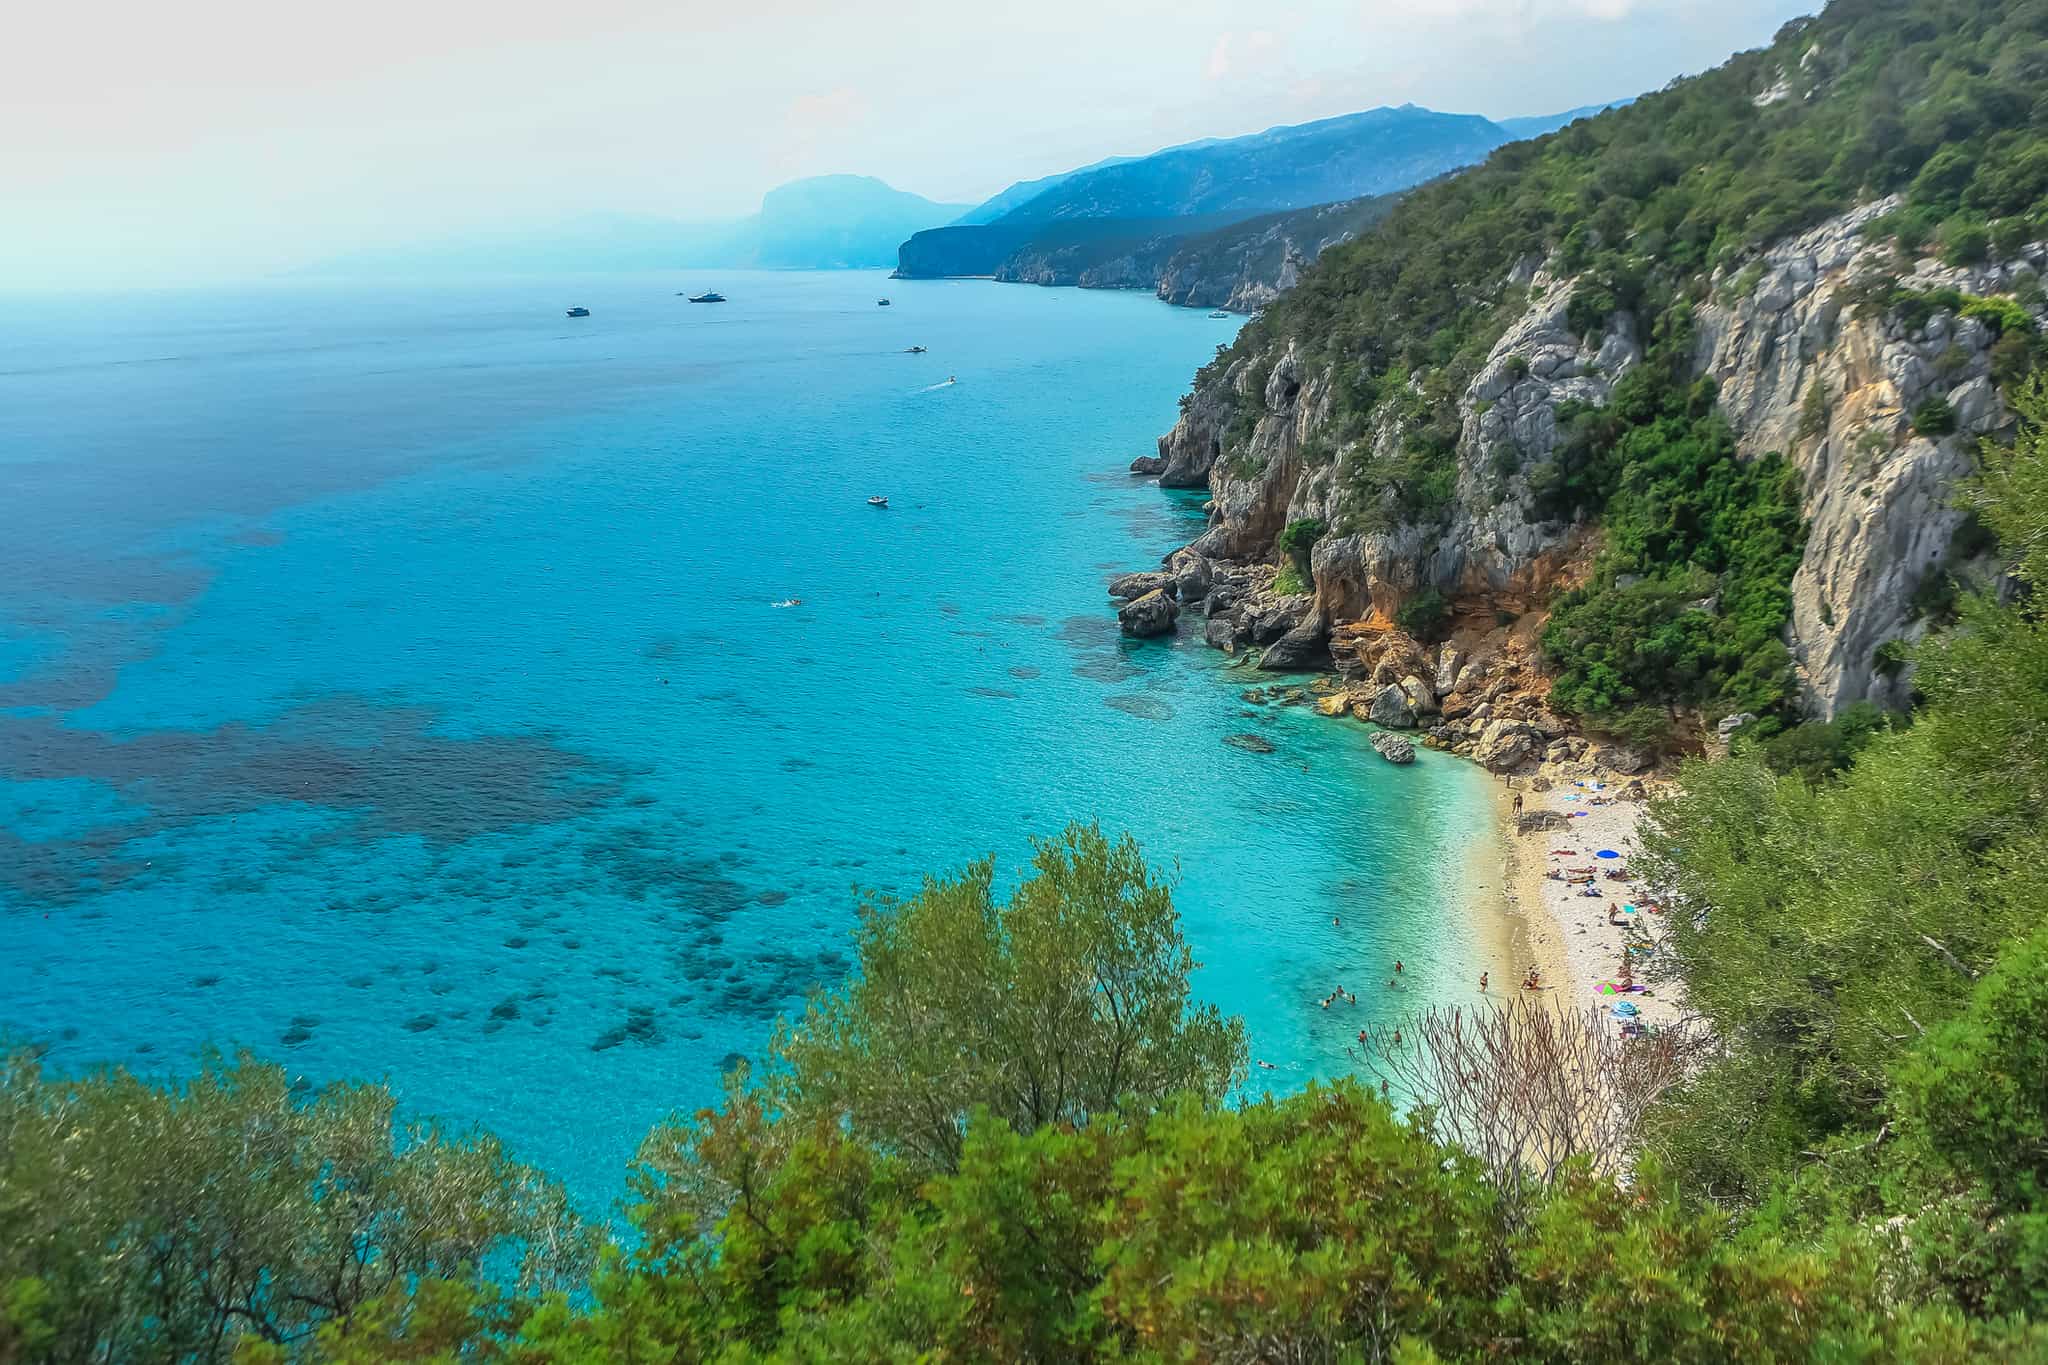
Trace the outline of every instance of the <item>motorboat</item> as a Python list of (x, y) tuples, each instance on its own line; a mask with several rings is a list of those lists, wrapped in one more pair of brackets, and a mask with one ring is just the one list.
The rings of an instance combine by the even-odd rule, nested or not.
[(590, 314), (589, 308), (578, 306), (567, 309), (566, 313), (568, 317), (575, 318), (588, 317)]
[(725, 296), (715, 291), (708, 291), (699, 295), (689, 296), (688, 301), (693, 304), (702, 303), (722, 303), (727, 301)]
[(888, 498), (883, 495), (875, 495), (867, 498), (867, 504), (872, 507), (879, 508), (887, 508), (888, 504)]
[(891, 300), (888, 298), (882, 298), (877, 301), (877, 306), (884, 307), (891, 306)]
[(1227, 319), (1231, 316), (1227, 310), (1222, 309), (1218, 309), (1211, 312), (1208, 316), (1212, 319)]
[(927, 352), (927, 348), (921, 345), (914, 345), (906, 349), (906, 353), (915, 354), (923, 354)]

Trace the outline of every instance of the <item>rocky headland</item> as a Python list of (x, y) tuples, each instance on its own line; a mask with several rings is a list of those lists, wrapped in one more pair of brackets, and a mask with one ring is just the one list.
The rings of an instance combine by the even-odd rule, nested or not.
[[(1588, 579), (1603, 538), (1595, 518), (1548, 519), (1531, 489), (1564, 440), (1560, 411), (1600, 409), (1645, 352), (1634, 316), (1618, 309), (1591, 332), (1572, 327), (1572, 299), (1586, 285), (1550, 261), (1522, 260), (1504, 285), (1528, 297), (1463, 390), (1448, 397), (1456, 490), (1434, 518), (1361, 517), (1342, 476), (1348, 457), (1396, 451), (1406, 432), (1400, 410), (1384, 403), (1352, 451), (1333, 449), (1339, 376), (1288, 337), (1204, 373), (1173, 429), (1130, 468), (1166, 487), (1208, 489), (1208, 528), (1153, 569), (1113, 585), (1133, 634), (1194, 628), (1216, 649), (1249, 655), (1267, 672), (1332, 671), (1349, 699), (1342, 712), (1511, 774), (1553, 766), (1625, 780), (1651, 769), (1658, 754), (1593, 732), (1584, 719), (1552, 710), (1542, 639), (1551, 599)], [(2048, 245), (2034, 244), (2011, 259), (1955, 268), (1923, 256), (1902, 272), (1891, 240), (1865, 230), (1898, 206), (1880, 199), (1771, 246), (1739, 271), (1723, 272), (1693, 314), (1692, 372), (1714, 382), (1741, 459), (1780, 451), (1796, 471), (1807, 534), (1784, 633), (1803, 710), (1822, 719), (1857, 701), (1904, 705), (1911, 672), (1887, 661), (1885, 646), (1915, 640), (1931, 627), (1924, 600), (1933, 577), (1982, 566), (1954, 487), (1973, 467), (1977, 441), (2009, 431), (2013, 418), (1994, 377), (2000, 333), (1956, 300), (2004, 296), (2048, 265)], [(1727, 734), (1731, 719), (1673, 706), (1677, 749), (1700, 750)], [(1443, 602), (1443, 617), (1425, 642), (1398, 628), (1404, 609), (1427, 593)], [(1293, 574), (1275, 543), (1297, 523), (1320, 531)]]

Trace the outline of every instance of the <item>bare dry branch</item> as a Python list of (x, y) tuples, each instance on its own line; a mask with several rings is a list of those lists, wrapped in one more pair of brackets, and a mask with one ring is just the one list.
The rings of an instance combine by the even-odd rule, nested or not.
[(1432, 1008), (1370, 1038), (1367, 1063), (1384, 1087), (1431, 1111), (1438, 1134), (1481, 1160), (1502, 1188), (1513, 1190), (1530, 1181), (1547, 1185), (1573, 1158), (1584, 1157), (1601, 1173), (1619, 1174), (1632, 1154), (1641, 1118), (1651, 1103), (1692, 1068), (1708, 1041), (1703, 1031), (1688, 1025), (1669, 1026), (1638, 1037), (1623, 1037), (1600, 1009), (1569, 1010), (1518, 998), (1504, 1008)]

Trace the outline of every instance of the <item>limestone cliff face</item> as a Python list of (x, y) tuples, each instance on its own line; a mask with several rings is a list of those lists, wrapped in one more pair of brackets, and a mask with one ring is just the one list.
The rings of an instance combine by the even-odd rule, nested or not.
[[(1596, 346), (1582, 345), (1565, 324), (1571, 287), (1537, 275), (1532, 283), (1544, 296), (1506, 333), (1458, 404), (1457, 489), (1447, 526), (1403, 524), (1354, 505), (1341, 458), (1304, 461), (1330, 419), (1330, 376), (1315, 369), (1291, 345), (1273, 362), (1261, 391), (1263, 412), (1243, 445), (1222, 453), (1230, 422), (1259, 375), (1255, 363), (1241, 360), (1222, 380), (1239, 402), (1215, 392), (1194, 394), (1180, 423), (1160, 441), (1161, 482), (1180, 487), (1207, 485), (1215, 495), (1210, 528), (1190, 549), (1231, 560), (1263, 553), (1287, 522), (1311, 518), (1332, 529), (1314, 547), (1313, 566), (1318, 604), (1336, 621), (1386, 615), (1423, 588), (1492, 599), (1523, 610), (1549, 591), (1585, 541), (1585, 528), (1539, 519), (1530, 507), (1527, 472), (1552, 454), (1558, 441), (1556, 407), (1568, 399), (1597, 404), (1607, 401), (1615, 381), (1642, 357), (1630, 318), (1617, 314)], [(1364, 440), (1389, 454), (1403, 437), (1397, 421), (1383, 416)], [(1363, 519), (1378, 529), (1354, 529)]]
[[(1866, 241), (1863, 228), (1892, 204), (1867, 205), (1777, 245), (1743, 270), (1716, 281), (1713, 299), (1696, 309), (1696, 371), (1714, 378), (1745, 458), (1779, 450), (1802, 471), (1809, 536), (1787, 632), (1808, 706), (1823, 716), (1861, 698), (1900, 702), (1906, 681), (1877, 667), (1880, 645), (1924, 633), (1913, 599), (1928, 573), (1953, 566), (1951, 548), (1964, 515), (1952, 505), (1954, 483), (1971, 469), (1978, 439), (2008, 429), (2012, 418), (1990, 376), (1994, 334), (1984, 323), (1935, 309), (1923, 318), (1852, 305), (1856, 283), (1898, 273), (1891, 246)], [(1585, 568), (1598, 528), (1541, 518), (1528, 482), (1559, 445), (1558, 406), (1568, 400), (1599, 407), (1644, 352), (1631, 315), (1615, 313), (1598, 336), (1581, 339), (1565, 320), (1575, 284), (1526, 261), (1510, 283), (1527, 286), (1528, 303), (1456, 401), (1456, 492), (1446, 513), (1427, 525), (1408, 524), (1386, 506), (1361, 505), (1345, 474), (1368, 451), (1393, 456), (1403, 436), (1394, 404), (1381, 402), (1365, 434), (1333, 450), (1332, 376), (1290, 342), (1263, 356), (1242, 358), (1190, 395), (1180, 421), (1137, 468), (1179, 488), (1207, 485), (1214, 495), (1209, 528), (1188, 549), (1214, 560), (1271, 558), (1273, 539), (1289, 522), (1311, 517), (1329, 528), (1312, 553), (1316, 615), (1338, 630), (1351, 622), (1383, 624), (1419, 590), (1435, 587), (1472, 612), (1535, 610)], [(2048, 248), (2030, 248), (2027, 260), (1952, 270), (1924, 260), (1902, 285), (1983, 295), (2010, 291), (2020, 270), (2048, 267)], [(1913, 412), (1934, 397), (1953, 409), (1955, 431), (1932, 436), (1915, 433)]]
[(1156, 291), (1161, 300), (1186, 306), (1219, 307), (1246, 313), (1257, 311), (1297, 283), (1302, 273), (1326, 250), (1369, 229), (1385, 216), (1391, 204), (1386, 200), (1361, 199), (1328, 204), (1252, 220), (1179, 241), (1157, 272)]
[[(1952, 500), (1956, 483), (1973, 469), (1979, 439), (2008, 430), (2013, 419), (1990, 376), (1993, 333), (1984, 323), (1937, 310), (1919, 326), (1851, 307), (1850, 291), (1859, 279), (1894, 273), (1891, 247), (1867, 240), (1862, 227), (1894, 205), (1888, 200), (1852, 212), (1770, 249), (1751, 291), (1698, 312), (1698, 367), (1719, 381), (1722, 402), (1746, 455), (1781, 450), (1804, 474), (1804, 508), (1810, 527), (1805, 557), (1795, 578), (1790, 639), (1807, 703), (1826, 715), (1860, 699), (1902, 705), (1907, 681), (1876, 668), (1877, 651), (1889, 640), (1915, 640), (1927, 630), (1913, 608), (1914, 594), (1928, 575), (1949, 569), (1951, 545), (1965, 517)], [(1900, 283), (1922, 293), (1945, 287), (1978, 296), (2008, 292), (2026, 261), (1949, 270), (1928, 258)], [(1914, 433), (1911, 415), (1922, 403), (1944, 399), (1955, 415), (1955, 432), (1932, 438)], [(2048, 256), (2031, 249), (2034, 268)]]

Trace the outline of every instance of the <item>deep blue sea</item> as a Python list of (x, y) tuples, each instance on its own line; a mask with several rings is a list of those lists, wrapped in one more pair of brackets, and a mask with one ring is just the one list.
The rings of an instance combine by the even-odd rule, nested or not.
[[(774, 1016), (847, 971), (856, 886), (910, 891), (920, 876), (989, 852), (1014, 871), (1037, 835), (1082, 818), (1136, 834), (1157, 863), (1176, 864), (1202, 994), (1249, 1019), (1259, 1085), (1286, 1089), (1348, 1067), (1343, 1045), (1362, 1021), (1470, 980), (1468, 855), (1492, 818), (1482, 775), (1432, 754), (1402, 771), (1372, 757), (1362, 725), (1240, 700), (1252, 678), (1197, 643), (1120, 640), (1102, 584), (1194, 535), (1200, 506), (1123, 472), (1173, 420), (1177, 394), (1236, 325), (1135, 295), (830, 274), (719, 273), (382, 287), (290, 285), (249, 292), (12, 299), (0, 338), (0, 1033), (48, 1046), (53, 1065), (178, 1069), (206, 1043), (247, 1045), (314, 1081), (386, 1076), (413, 1110), (487, 1124), (601, 1206), (650, 1122), (714, 1098), (723, 1066), (760, 1048)], [(1380, 977), (1403, 956), (1416, 998), (1383, 1000)], [(731, 303), (691, 307), (675, 292), (716, 286)], [(1339, 981), (1361, 998), (1355, 1011), (1317, 1006)], [(1270, 756), (1223, 744), (1244, 730), (1273, 740)]]

